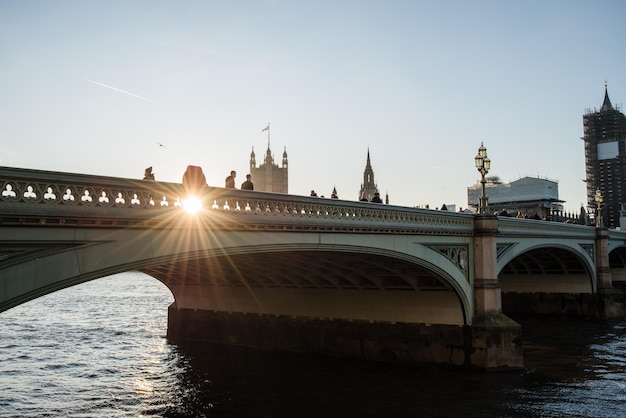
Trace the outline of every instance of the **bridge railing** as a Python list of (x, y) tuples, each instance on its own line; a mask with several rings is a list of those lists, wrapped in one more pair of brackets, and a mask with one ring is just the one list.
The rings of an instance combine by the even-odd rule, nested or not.
[(181, 195), (181, 185), (172, 183), (68, 173), (0, 167), (0, 204), (19, 203), (73, 206), (78, 207), (148, 208), (153, 207), (167, 207), (175, 204), (176, 200), (175, 196)]
[[(150, 222), (162, 222), (163, 218), (180, 213), (190, 192), (183, 184), (25, 169), (0, 167), (0, 222), (4, 224), (69, 224), (79, 222), (83, 225), (114, 226), (134, 224), (149, 226)], [(247, 225), (259, 224), (281, 226), (348, 228), (363, 228), (390, 231), (417, 231), (471, 235), (473, 231), (473, 216), (469, 214), (333, 199), (221, 188), (206, 186), (195, 192), (202, 198), (204, 209), (200, 215), (224, 223)]]
[(542, 236), (570, 238), (595, 239), (595, 228), (583, 225), (539, 220), (525, 219), (521, 219), (510, 217), (498, 217), (498, 234), (501, 236), (527, 236), (544, 237)]
[(239, 216), (237, 220), (244, 221), (251, 219), (255, 222), (278, 224), (304, 224), (316, 226), (325, 225), (346, 228), (376, 228), (387, 231), (398, 230), (461, 234), (471, 235), (473, 231), (473, 216), (469, 214), (440, 211), (345, 200), (271, 193), (243, 191), (233, 191), (229, 189), (215, 189), (208, 195), (212, 211), (256, 216)]

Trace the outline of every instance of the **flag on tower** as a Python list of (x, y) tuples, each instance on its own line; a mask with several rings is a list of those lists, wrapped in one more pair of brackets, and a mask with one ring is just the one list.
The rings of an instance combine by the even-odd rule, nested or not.
[(268, 124), (263, 130), (262, 128), (262, 132), (267, 131), (268, 131), (270, 127), (269, 122)]

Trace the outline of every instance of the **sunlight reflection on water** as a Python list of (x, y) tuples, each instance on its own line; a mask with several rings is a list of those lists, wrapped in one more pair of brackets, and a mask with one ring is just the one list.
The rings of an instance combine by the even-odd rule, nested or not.
[(265, 351), (197, 343), (177, 346), (166, 340), (167, 308), (173, 299), (168, 289), (156, 280), (139, 273), (125, 273), (67, 289), (35, 300), (0, 314), (0, 417), (25, 416), (238, 416), (298, 417), (337, 416), (418, 416), (557, 417), (562, 416), (595, 417), (626, 416), (626, 321), (611, 323), (560, 318), (520, 318), (524, 335), (526, 370), (508, 373), (468, 373), (459, 370), (396, 365), (325, 356)]

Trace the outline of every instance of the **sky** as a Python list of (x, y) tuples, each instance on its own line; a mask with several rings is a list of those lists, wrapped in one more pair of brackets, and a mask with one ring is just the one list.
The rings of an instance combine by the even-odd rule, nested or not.
[(312, 188), (328, 197), (335, 186), (341, 199), (357, 200), (369, 149), (377, 187), (394, 205), (439, 207), (443, 204), (467, 208), (467, 188), (481, 180), (473, 160), (482, 142), (491, 160), (491, 174), (508, 183), (528, 175), (556, 180), (566, 210), (578, 211), (586, 199), (582, 114), (601, 106), (606, 82), (613, 105), (626, 101), (625, 1), (621, 0), (485, 1), (314, 0), (201, 1), (119, 0), (0, 0), (0, 166), (142, 179), (145, 167), (152, 166), (157, 180), (179, 183), (188, 164), (201, 166), (210, 186), (222, 186), (230, 170), (237, 170), (237, 185), (246, 180), (252, 148), (261, 162), (269, 143), (265, 127), (270, 123), (270, 148), (279, 166), (286, 148), (289, 162), (289, 193), (307, 196)]

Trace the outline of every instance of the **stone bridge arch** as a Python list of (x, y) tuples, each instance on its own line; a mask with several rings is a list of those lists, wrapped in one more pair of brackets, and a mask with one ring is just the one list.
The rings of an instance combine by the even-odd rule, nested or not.
[(626, 291), (626, 244), (622, 243), (618, 243), (618, 245), (612, 245), (609, 242), (609, 264), (611, 276), (611, 279), (613, 286), (623, 291)]
[(275, 314), (368, 320), (387, 320), (391, 322), (436, 323), (463, 325), (471, 322), (473, 304), (471, 287), (463, 272), (441, 253), (419, 244), (411, 244), (408, 251), (398, 251), (368, 243), (361, 245), (342, 243), (336, 241), (332, 243), (304, 245), (294, 243), (277, 246), (264, 244), (207, 251), (185, 256), (184, 261), (175, 256), (149, 263), (138, 269), (164, 282), (174, 292), (177, 309), (203, 309), (264, 314), (271, 312)]
[(497, 272), (503, 293), (594, 293), (597, 288), (595, 276), (596, 268), (592, 256), (594, 249), (593, 243), (552, 243), (537, 242), (533, 240), (522, 240), (515, 243), (498, 245), (498, 251)]
[[(215, 302), (214, 309), (230, 309), (260, 313), (271, 311), (268, 304), (290, 315), (311, 314), (315, 309), (303, 310), (308, 298), (318, 299), (316, 316), (324, 316), (324, 298), (360, 305), (361, 309), (328, 311), (328, 316), (343, 314), (353, 319), (374, 320), (380, 312), (374, 312), (370, 306), (378, 306), (389, 311), (383, 316), (392, 322), (445, 323), (459, 325), (472, 323), (473, 295), (468, 272), (462, 270), (442, 252), (415, 242), (414, 238), (402, 235), (271, 232), (218, 230), (209, 232), (194, 230), (139, 230), (127, 229), (108, 231), (84, 229), (72, 231), (66, 228), (56, 238), (65, 243), (31, 254), (32, 259), (3, 269), (2, 286), (7, 288), (0, 306), (3, 310), (51, 292), (95, 279), (127, 271), (142, 271), (162, 281), (173, 292), (177, 306), (198, 308), (204, 298), (211, 300), (211, 289), (229, 297), (229, 304)], [(302, 266), (320, 264), (319, 273)], [(288, 277), (290, 269), (299, 273), (303, 278)], [(242, 280), (236, 281), (237, 265), (243, 273)], [(340, 270), (338, 277), (327, 279), (334, 269)], [(280, 300), (291, 300), (290, 307), (276, 303)], [(281, 267), (277, 277), (273, 277), (272, 268)], [(65, 241), (71, 236), (75, 241)]]

